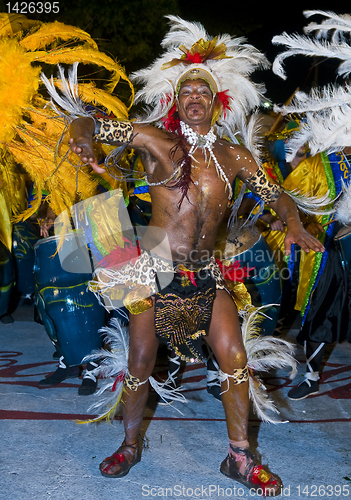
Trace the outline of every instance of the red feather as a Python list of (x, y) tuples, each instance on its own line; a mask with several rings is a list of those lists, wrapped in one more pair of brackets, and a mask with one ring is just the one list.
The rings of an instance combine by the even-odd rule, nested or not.
[(138, 258), (142, 254), (138, 242), (136, 246), (127, 241), (127, 243), (124, 248), (117, 246), (107, 255), (98, 263), (98, 266), (109, 268), (116, 268), (120, 267), (128, 262), (134, 264), (133, 260)]
[(229, 103), (232, 98), (231, 96), (227, 94), (228, 90), (226, 90), (217, 93), (218, 98), (222, 105), (224, 113), (224, 120), (226, 116), (226, 110), (231, 110)]
[(218, 264), (223, 275), (224, 279), (235, 282), (243, 282), (244, 278), (248, 277), (250, 271), (254, 269), (254, 267), (248, 268), (249, 267), (241, 268), (239, 260), (229, 266), (225, 266), (221, 260), (216, 259), (217, 264)]
[(202, 63), (202, 59), (201, 55), (197, 52), (193, 54), (192, 54), (188, 51), (187, 50), (187, 55), (186, 60), (190, 61), (192, 63)]

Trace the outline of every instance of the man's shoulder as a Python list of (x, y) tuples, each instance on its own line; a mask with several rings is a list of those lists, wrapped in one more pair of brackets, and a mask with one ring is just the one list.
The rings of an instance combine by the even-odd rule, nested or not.
[(229, 139), (224, 136), (225, 137), (218, 137), (217, 141), (222, 145), (225, 147), (230, 147), (231, 149), (235, 149), (243, 151), (248, 149), (246, 147), (238, 143), (231, 142)]
[(243, 157), (244, 157), (245, 154), (250, 155), (251, 155), (249, 151), (245, 146), (235, 143), (233, 143), (228, 140), (224, 138), (219, 138), (218, 141), (218, 145), (220, 145), (222, 149), (223, 149), (229, 154), (235, 156), (239, 155)]

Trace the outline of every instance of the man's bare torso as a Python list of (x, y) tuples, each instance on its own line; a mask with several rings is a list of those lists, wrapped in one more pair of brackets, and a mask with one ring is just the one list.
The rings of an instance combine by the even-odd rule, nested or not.
[[(180, 189), (170, 189), (162, 185), (150, 186), (150, 193), (152, 200), (152, 217), (150, 223), (150, 227), (154, 226), (161, 227), (167, 234), (171, 249), (173, 260), (191, 263), (205, 260), (211, 256), (214, 248), (218, 228), (225, 214), (228, 203), (228, 189), (225, 182), (218, 174), (214, 162), (207, 153), (207, 159), (199, 147), (193, 155), (192, 166), (192, 180), (187, 195), (179, 209), (178, 205), (181, 195)], [(177, 162), (182, 156), (182, 152), (177, 151), (173, 163), (170, 156), (171, 148), (180, 140), (170, 134), (156, 129), (153, 141), (148, 140), (147, 147), (140, 146), (136, 148), (141, 155), (145, 169), (149, 175), (148, 180), (157, 183), (163, 181), (173, 174), (177, 166)], [(257, 167), (247, 150), (239, 146), (230, 145), (227, 141), (217, 139), (213, 151), (231, 185), (243, 166), (247, 169), (250, 161), (253, 173)], [(136, 127), (135, 133), (143, 134), (142, 128)], [(142, 143), (142, 137), (138, 137), (137, 143)]]

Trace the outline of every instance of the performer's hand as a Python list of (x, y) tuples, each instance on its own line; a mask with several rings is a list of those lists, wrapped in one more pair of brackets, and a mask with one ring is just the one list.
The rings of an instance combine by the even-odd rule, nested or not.
[(90, 118), (78, 118), (71, 123), (70, 128), (70, 133), (71, 137), (69, 141), (71, 151), (78, 155), (84, 163), (89, 163), (96, 173), (104, 173), (105, 169), (100, 167), (94, 153), (93, 145), (94, 121)]
[(271, 230), (275, 231), (279, 231), (284, 232), (284, 226), (283, 222), (279, 219), (273, 220), (275, 221), (270, 222), (269, 226)]
[(319, 234), (323, 232), (324, 232), (324, 230), (323, 226), (319, 223), (315, 221), (311, 221), (304, 226), (307, 232), (316, 237)]
[(49, 231), (51, 227), (52, 227), (54, 223), (54, 219), (52, 218), (46, 218), (42, 220), (39, 220), (40, 226), (40, 237), (41, 235), (44, 239), (45, 238), (49, 237)]
[(324, 247), (320, 241), (310, 234), (303, 228), (302, 224), (296, 223), (298, 224), (288, 225), (288, 231), (284, 241), (285, 247), (285, 254), (290, 256), (291, 250), (291, 244), (297, 244), (307, 253), (311, 250), (318, 252), (324, 252)]

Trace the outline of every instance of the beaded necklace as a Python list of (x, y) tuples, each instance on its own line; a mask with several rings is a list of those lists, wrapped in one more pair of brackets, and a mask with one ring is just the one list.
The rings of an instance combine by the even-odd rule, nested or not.
[[(228, 189), (228, 198), (231, 199), (233, 195), (232, 187), (226, 175), (213, 152), (213, 145), (216, 140), (216, 136), (212, 126), (208, 133), (204, 136), (196, 132), (189, 126), (182, 121), (180, 121), (181, 134), (191, 146), (188, 156), (194, 159), (192, 155), (196, 150), (197, 148), (201, 148), (207, 160), (207, 151), (213, 160), (215, 165), (217, 174), (226, 185), (226, 189)], [(159, 182), (151, 182), (146, 178), (147, 184), (152, 187), (155, 186), (167, 185), (171, 181), (178, 175), (178, 171), (181, 170), (184, 160), (179, 168), (168, 178)]]
[[(182, 121), (180, 121), (181, 130), (182, 134), (186, 139), (191, 146), (189, 152), (189, 156), (194, 157), (192, 156), (196, 149), (198, 148), (202, 149), (206, 159), (207, 151), (212, 159), (213, 159), (216, 169), (218, 175), (225, 183), (229, 193), (229, 199), (231, 199), (233, 194), (231, 185), (223, 169), (219, 163), (213, 151), (213, 146), (216, 140), (216, 136), (213, 130), (212, 126), (210, 130), (206, 135), (202, 135), (194, 131), (190, 126), (186, 124)], [(209, 161), (208, 164), (209, 167)]]

